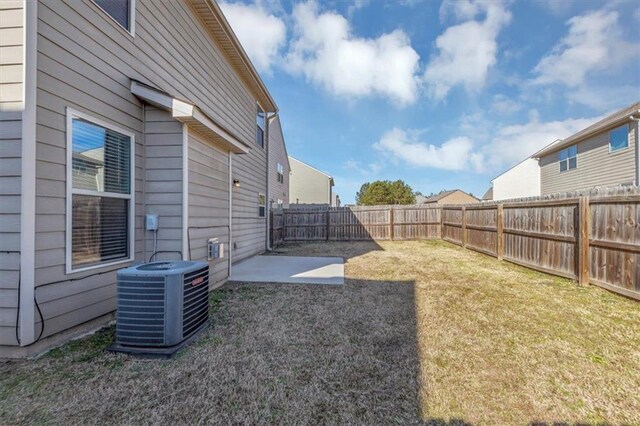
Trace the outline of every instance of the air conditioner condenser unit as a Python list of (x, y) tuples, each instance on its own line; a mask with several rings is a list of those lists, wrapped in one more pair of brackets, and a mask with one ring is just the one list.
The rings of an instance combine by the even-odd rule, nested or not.
[(209, 323), (209, 304), (208, 300), (209, 266), (204, 262), (178, 261), (163, 261), (144, 264), (120, 270), (117, 274), (116, 342), (108, 349), (117, 352), (122, 352), (151, 357), (169, 357), (196, 337), (198, 333), (206, 328)]

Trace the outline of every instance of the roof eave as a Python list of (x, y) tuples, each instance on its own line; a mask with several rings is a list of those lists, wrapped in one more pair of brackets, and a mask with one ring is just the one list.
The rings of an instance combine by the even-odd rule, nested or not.
[(253, 92), (262, 108), (267, 112), (278, 113), (278, 107), (238, 39), (219, 6), (214, 0), (189, 0), (193, 8), (200, 17), (209, 31), (220, 47), (224, 52), (231, 63), (239, 72), (241, 77)]

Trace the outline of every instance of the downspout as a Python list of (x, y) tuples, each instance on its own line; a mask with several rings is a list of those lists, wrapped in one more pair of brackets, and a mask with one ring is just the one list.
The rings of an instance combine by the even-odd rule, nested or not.
[(270, 242), (271, 227), (270, 220), (271, 205), (269, 187), (270, 189), (270, 167), (271, 169), (269, 153), (270, 147), (269, 138), (270, 134), (271, 122), (278, 116), (277, 112), (267, 116), (267, 121), (265, 141), (266, 147), (266, 185), (266, 204), (265, 208), (266, 210), (265, 214), (266, 232), (266, 248), (269, 253), (272, 249)]
[(232, 271), (233, 242), (233, 226), (232, 222), (233, 208), (233, 187), (234, 189), (233, 180), (233, 152), (229, 152), (228, 157), (228, 169), (229, 189), (228, 222), (229, 226), (228, 233), (229, 231), (228, 256), (228, 275), (230, 278)]
[(636, 170), (636, 174), (635, 185), (640, 186), (640, 138), (639, 131), (640, 133), (640, 118), (633, 116), (636, 114), (640, 114), (640, 109), (635, 113), (630, 115), (629, 119), (636, 122), (635, 135), (635, 150)]

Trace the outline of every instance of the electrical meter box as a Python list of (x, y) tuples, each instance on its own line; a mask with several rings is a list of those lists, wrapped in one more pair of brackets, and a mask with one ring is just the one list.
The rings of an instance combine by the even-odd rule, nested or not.
[(146, 215), (146, 230), (149, 231), (158, 231), (158, 215), (151, 214), (147, 214), (149, 215)]
[(212, 238), (208, 240), (208, 260), (220, 259), (224, 257), (224, 244), (219, 242), (217, 238)]

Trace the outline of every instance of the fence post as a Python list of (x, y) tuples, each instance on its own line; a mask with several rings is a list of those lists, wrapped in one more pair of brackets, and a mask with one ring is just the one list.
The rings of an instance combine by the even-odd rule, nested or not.
[(466, 227), (466, 208), (467, 207), (463, 206), (461, 211), (462, 219), (462, 245), (465, 249), (466, 247), (467, 242)]
[(504, 247), (503, 232), (504, 214), (503, 205), (501, 202), (497, 207), (497, 256), (498, 260), (502, 260), (504, 255)]
[(283, 208), (282, 215), (282, 235), (281, 239), (283, 244), (285, 243), (286, 235), (286, 212)]
[(393, 207), (390, 206), (389, 209), (389, 237), (392, 242), (394, 239), (394, 214)]
[(440, 213), (440, 240), (444, 240), (444, 207), (440, 206), (438, 209)]
[(326, 241), (329, 241), (330, 231), (330, 211), (331, 207), (328, 207), (326, 211)]
[(590, 225), (590, 217), (589, 196), (584, 196), (579, 199), (578, 236), (578, 283), (581, 285), (586, 285), (589, 283), (590, 267), (589, 257), (590, 257), (589, 243)]

